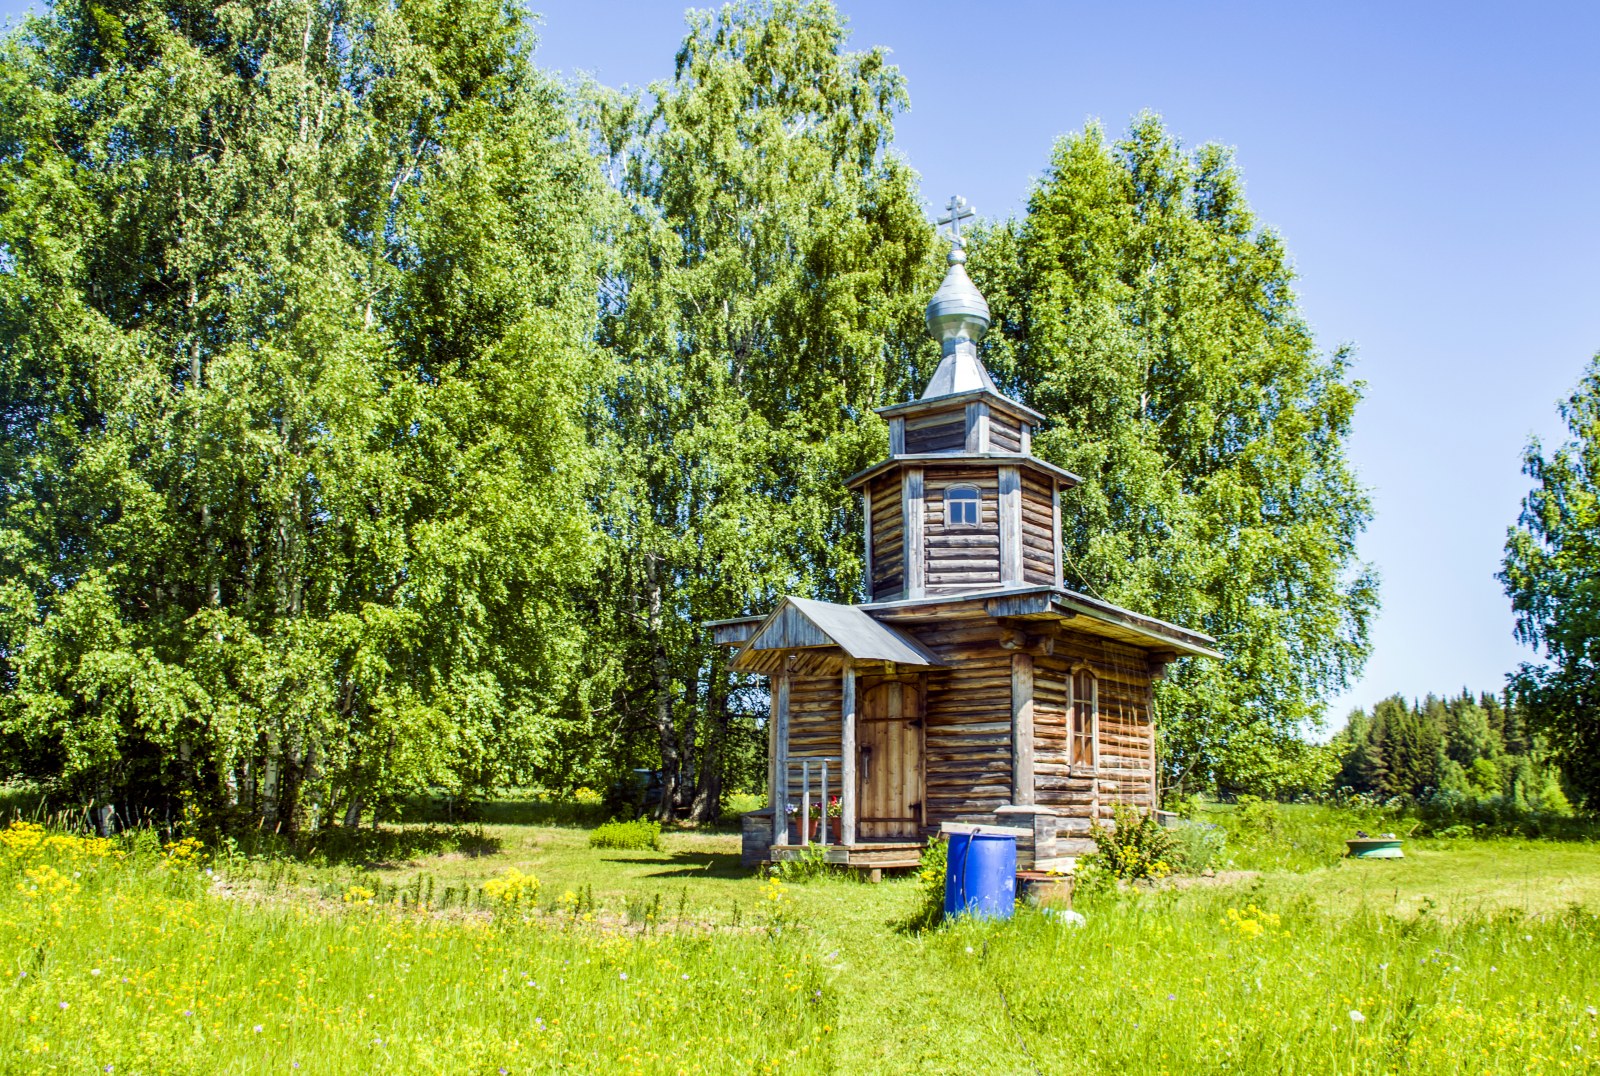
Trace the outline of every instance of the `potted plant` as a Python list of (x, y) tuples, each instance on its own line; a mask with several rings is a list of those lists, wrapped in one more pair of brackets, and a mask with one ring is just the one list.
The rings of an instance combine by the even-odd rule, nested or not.
[(842, 839), (842, 810), (839, 798), (835, 796), (829, 798), (828, 802), (815, 804), (813, 811), (811, 836), (814, 841), (820, 839), (824, 819), (828, 827), (829, 839), (832, 843), (840, 843)]

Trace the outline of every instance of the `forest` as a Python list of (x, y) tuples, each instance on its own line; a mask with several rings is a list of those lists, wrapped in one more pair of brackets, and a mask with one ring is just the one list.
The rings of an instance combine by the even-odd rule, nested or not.
[[(886, 427), (872, 409), (910, 397), (938, 360), (921, 320), (944, 260), (916, 173), (893, 139), (910, 91), (884, 49), (850, 50), (842, 15), (823, 0), (749, 2), (691, 16), (670, 77), (639, 91), (557, 79), (539, 66), (536, 34), (522, 7), (497, 0), (238, 3), (59, 0), (0, 44), (0, 771), (87, 801), (171, 817), (187, 802), (226, 822), (286, 833), (376, 821), (419, 793), (471, 804), (512, 786), (609, 788), (637, 768), (660, 771), (663, 816), (714, 820), (734, 791), (761, 792), (764, 692), (729, 669), (702, 625), (768, 607), (782, 594), (857, 601), (862, 571), (860, 508), (841, 480), (887, 453)], [(1036, 453), (1085, 479), (1063, 502), (1067, 586), (1209, 632), (1228, 661), (1180, 664), (1157, 691), (1164, 782), (1176, 790), (1278, 795), (1343, 786), (1381, 796), (1499, 796), (1540, 809), (1594, 801), (1597, 748), (1592, 587), (1595, 485), (1597, 371), (1570, 404), (1574, 446), (1528, 452), (1535, 489), (1508, 548), (1505, 577), (1524, 635), (1551, 658), (1515, 676), (1516, 699), (1386, 700), (1322, 748), (1306, 735), (1366, 659), (1380, 581), (1356, 550), (1372, 508), (1346, 448), (1361, 391), (1347, 350), (1321, 348), (1300, 314), (1284, 240), (1255, 220), (1226, 147), (1184, 147), (1156, 115), (1141, 114), (1118, 136), (1092, 125), (1039, 150), (1040, 178), (1020, 218), (984, 222), (970, 244), (970, 271), (996, 314), (984, 357), (1002, 389), (1050, 418)]]

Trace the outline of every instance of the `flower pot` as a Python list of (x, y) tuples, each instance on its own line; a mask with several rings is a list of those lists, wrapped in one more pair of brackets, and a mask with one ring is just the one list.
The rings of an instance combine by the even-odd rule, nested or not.
[(819, 817), (811, 820), (810, 836), (812, 841), (820, 841), (822, 837), (822, 827), (825, 820), (828, 827), (828, 839), (830, 843), (841, 843), (842, 819), (838, 817), (824, 819)]

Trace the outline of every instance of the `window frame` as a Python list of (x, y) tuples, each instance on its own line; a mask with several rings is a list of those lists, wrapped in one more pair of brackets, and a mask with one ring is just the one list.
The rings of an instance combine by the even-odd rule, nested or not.
[[(1070, 673), (1070, 709), (1068, 733), (1068, 767), (1073, 770), (1096, 770), (1098, 762), (1098, 676), (1086, 665), (1074, 666)], [(1088, 688), (1087, 700), (1079, 695), (1080, 676), (1086, 679)], [(1087, 761), (1083, 761), (1081, 748), (1087, 748)], [(1087, 701), (1087, 714), (1081, 707)]]
[[(975, 529), (981, 526), (983, 495), (980, 488), (970, 483), (958, 483), (946, 487), (943, 493), (943, 501), (945, 512), (945, 524), (946, 528)], [(952, 506), (958, 503), (964, 505), (970, 503), (973, 507), (973, 518), (971, 522), (954, 520)], [(959, 493), (970, 493), (971, 497), (955, 497)]]

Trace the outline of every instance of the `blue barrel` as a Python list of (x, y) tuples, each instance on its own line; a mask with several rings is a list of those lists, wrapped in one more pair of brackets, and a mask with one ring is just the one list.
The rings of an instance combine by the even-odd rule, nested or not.
[(950, 832), (948, 839), (944, 910), (947, 918), (968, 914), (984, 918), (1010, 918), (1014, 912), (1017, 855), (1014, 835), (975, 832)]

